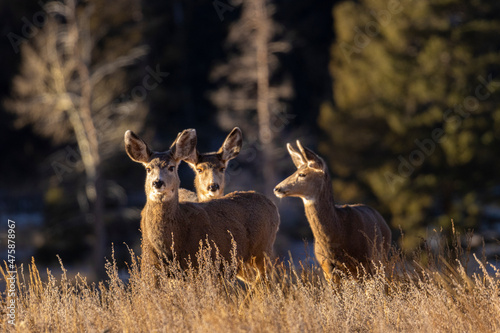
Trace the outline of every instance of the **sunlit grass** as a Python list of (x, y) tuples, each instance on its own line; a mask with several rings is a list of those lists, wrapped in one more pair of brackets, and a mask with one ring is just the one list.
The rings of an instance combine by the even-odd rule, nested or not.
[[(36, 332), (232, 332), (247, 331), (270, 332), (401, 332), (500, 332), (500, 272), (462, 247), (454, 234), (450, 240), (437, 235), (426, 242), (427, 246), (409, 256), (395, 250), (389, 261), (376, 264), (375, 274), (355, 277), (343, 274), (339, 285), (325, 280), (319, 269), (284, 263), (274, 263), (268, 266), (267, 277), (253, 285), (246, 285), (236, 279), (237, 265), (235, 260), (229, 262), (219, 259), (212, 261), (207, 248), (199, 255), (200, 268), (183, 271), (175, 260), (164, 265), (158, 270), (141, 272), (135, 254), (131, 252), (127, 279), (122, 278), (114, 260), (107, 264), (108, 280), (95, 284), (87, 282), (84, 276), (69, 277), (61, 262), (61, 272), (47, 272), (47, 278), (42, 279), (34, 260), (27, 268), (27, 272), (20, 269), (18, 286), (16, 327), (8, 325), (4, 313), (1, 322), (1, 331)], [(476, 272), (467, 272), (465, 266), (475, 261)], [(6, 301), (6, 294), (2, 294), (2, 304)]]

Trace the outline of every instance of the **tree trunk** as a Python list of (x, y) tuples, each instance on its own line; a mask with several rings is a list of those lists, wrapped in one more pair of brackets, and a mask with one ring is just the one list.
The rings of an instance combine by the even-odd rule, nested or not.
[(89, 69), (83, 60), (81, 60), (78, 69), (79, 74), (82, 81), (80, 104), (80, 113), (83, 127), (88, 144), (89, 149), (86, 169), (87, 173), (87, 194), (93, 215), (94, 237), (93, 259), (92, 264), (97, 279), (105, 279), (104, 261), (106, 236), (103, 218), (104, 208), (104, 201), (105, 199), (101, 168), (101, 159), (96, 128), (92, 117), (91, 106), (92, 90), (90, 80)]
[(91, 185), (96, 196), (91, 200), (89, 199), (93, 216), (94, 241), (94, 245), (92, 257), (92, 262), (93, 268), (96, 278), (100, 280), (106, 278), (106, 274), (104, 266), (106, 234), (104, 222), (104, 206), (105, 198), (104, 183), (101, 174), (101, 166), (96, 166), (96, 175), (94, 179), (90, 180)]
[(93, 224), (94, 236), (93, 253), (91, 262), (96, 278), (100, 279), (105, 278), (104, 261), (104, 257), (105, 241), (106, 237), (103, 219), (104, 207), (104, 187), (101, 170), (100, 159), (94, 157), (99, 153), (95, 151), (95, 141), (94, 144), (94, 149), (92, 149), (93, 144), (90, 141), (88, 132), (85, 129), (84, 123), (81, 118), (81, 114), (76, 109), (72, 108), (68, 110), (69, 118), (76, 135), (77, 142), (82, 158), (85, 170), (86, 181), (85, 192), (90, 206), (90, 210), (92, 217), (90, 222)]
[(268, 196), (273, 197), (272, 193), (276, 180), (273, 153), (273, 142), (274, 136), (271, 129), (271, 116), (269, 108), (269, 68), (268, 57), (269, 53), (268, 46), (270, 35), (270, 25), (265, 0), (254, 0), (254, 4), (256, 36), (257, 83), (257, 108), (259, 128), (259, 137), (262, 147), (261, 154), (264, 182), (264, 187), (263, 192)]
[(72, 101), (73, 105), (67, 109), (69, 119), (73, 127), (82, 158), (85, 169), (86, 181), (86, 186), (85, 191), (90, 207), (92, 217), (90, 222), (93, 224), (94, 236), (93, 253), (91, 259), (91, 264), (95, 275), (97, 279), (101, 279), (105, 278), (104, 260), (106, 236), (103, 218), (104, 212), (104, 186), (102, 178), (101, 163), (97, 133), (91, 112), (91, 90), (89, 72), (85, 62), (81, 60), (77, 68), (81, 81), (81, 95), (77, 101)]

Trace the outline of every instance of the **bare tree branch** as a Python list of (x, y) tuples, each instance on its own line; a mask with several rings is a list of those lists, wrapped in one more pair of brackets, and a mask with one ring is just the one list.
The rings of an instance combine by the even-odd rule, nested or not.
[(115, 72), (119, 69), (130, 65), (134, 63), (138, 59), (142, 57), (148, 53), (148, 48), (144, 46), (133, 48), (127, 55), (119, 57), (115, 60), (102, 65), (92, 72), (90, 76), (90, 81), (91, 85), (95, 85), (106, 76), (111, 74)]
[[(94, 234), (95, 238), (93, 264), (98, 276), (104, 272), (104, 251), (105, 241), (104, 216), (104, 182), (102, 177), (103, 151), (112, 151), (105, 145), (113, 142), (114, 149), (121, 139), (115, 133), (117, 127), (133, 123), (141, 123), (144, 118), (143, 113), (124, 113), (115, 107), (104, 107), (114, 103), (118, 94), (127, 88), (122, 75), (116, 75), (118, 70), (129, 65), (147, 53), (147, 47), (136, 46), (134, 41), (129, 42), (125, 37), (120, 48), (98, 49), (99, 57), (104, 53), (108, 61), (104, 64), (95, 54), (91, 28), (100, 26), (91, 24), (91, 20), (97, 19), (101, 13), (91, 13), (93, 6), (99, 4), (98, 0), (93, 1), (91, 5), (85, 3), (77, 5), (74, 0), (50, 1), (45, 8), (50, 14), (45, 25), (35, 37), (21, 47), (21, 72), (13, 81), (13, 99), (6, 102), (6, 106), (18, 116), (17, 124), (32, 124), (40, 134), (59, 140), (65, 140), (71, 142), (75, 139), (80, 151), (86, 178), (85, 192), (91, 212), (91, 222), (94, 226)], [(111, 131), (109, 124), (103, 121), (119, 117), (120, 121)], [(118, 7), (125, 4), (113, 4)]]

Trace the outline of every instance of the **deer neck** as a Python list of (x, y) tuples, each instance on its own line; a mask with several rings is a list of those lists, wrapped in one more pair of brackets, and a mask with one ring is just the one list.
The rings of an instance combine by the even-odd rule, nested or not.
[[(155, 201), (148, 199), (144, 208), (141, 228), (143, 234), (143, 238), (147, 239), (157, 250), (163, 252), (168, 251), (171, 244), (176, 238), (181, 237), (182, 228), (179, 227), (180, 209), (178, 201), (178, 196), (176, 195), (173, 199), (165, 202), (163, 201)], [(172, 233), (176, 237), (172, 239)]]
[(207, 201), (205, 197), (202, 195), (200, 190), (195, 186), (196, 193), (198, 201), (198, 202), (202, 202)]
[(319, 192), (313, 197), (307, 198), (303, 198), (306, 216), (311, 227), (315, 240), (315, 242), (322, 246), (333, 245), (338, 242), (341, 236), (341, 227), (337, 222), (337, 215), (335, 207), (332, 185), (330, 178), (327, 174)]
[(178, 203), (178, 199), (174, 200), (166, 201), (153, 201), (148, 198), (145, 208), (146, 217), (148, 217), (148, 224), (160, 224), (164, 222), (170, 222), (177, 214), (179, 208)]

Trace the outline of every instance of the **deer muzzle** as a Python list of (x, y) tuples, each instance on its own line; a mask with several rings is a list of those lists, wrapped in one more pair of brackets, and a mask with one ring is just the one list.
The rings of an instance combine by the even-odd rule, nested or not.
[(153, 181), (152, 184), (154, 188), (159, 189), (164, 185), (164, 182), (161, 180), (155, 180), (157, 181)]
[(219, 190), (220, 188), (219, 184), (213, 183), (209, 185), (208, 184), (207, 190), (211, 192), (215, 192)]
[(274, 188), (274, 193), (277, 197), (281, 198), (285, 196), (286, 195), (286, 191), (280, 186), (279, 185)]

